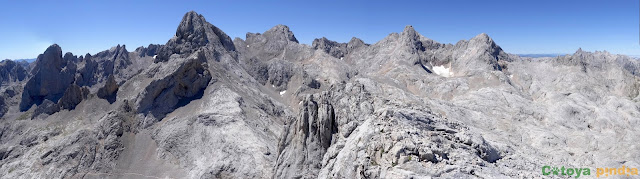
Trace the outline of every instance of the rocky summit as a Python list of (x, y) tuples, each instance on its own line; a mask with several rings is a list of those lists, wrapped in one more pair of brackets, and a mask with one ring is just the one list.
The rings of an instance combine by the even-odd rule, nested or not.
[(563, 166), (574, 168), (593, 166), (640, 166), (640, 147), (637, 143), (640, 130), (640, 62), (627, 56), (578, 50), (572, 55), (536, 58), (522, 57), (505, 52), (493, 39), (484, 33), (455, 44), (444, 44), (425, 37), (409, 25), (373, 44), (368, 44), (357, 38), (344, 43), (318, 37), (311, 45), (301, 44), (287, 26), (278, 25), (261, 33), (247, 33), (245, 38), (231, 38), (196, 12), (187, 12), (172, 38), (165, 44), (153, 44), (130, 51), (122, 44), (96, 54), (75, 55), (63, 52), (63, 47), (53, 44), (28, 66), (5, 60), (0, 64), (0, 178), (485, 178), (541, 178), (543, 166)]

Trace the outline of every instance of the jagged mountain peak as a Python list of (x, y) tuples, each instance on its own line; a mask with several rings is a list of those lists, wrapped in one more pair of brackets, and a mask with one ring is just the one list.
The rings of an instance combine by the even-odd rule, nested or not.
[[(67, 64), (63, 62), (62, 54), (62, 50), (61, 47), (57, 44), (52, 44), (47, 48), (43, 54), (39, 55), (36, 61), (36, 67), (40, 66), (40, 67), (44, 66), (48, 66), (58, 68), (58, 69), (63, 68), (61, 67)], [(36, 68), (33, 69), (36, 70)]]
[(418, 50), (422, 50), (422, 52), (425, 48), (423, 46), (422, 41), (421, 41), (424, 37), (415, 30), (412, 25), (406, 25), (402, 33), (400, 35), (400, 41), (405, 45), (411, 48), (412, 49)]
[(53, 44), (48, 47), (47, 48), (45, 51), (46, 54), (48, 51), (60, 51), (61, 53), (61, 47), (57, 44), (55, 43)]
[(62, 56), (62, 51), (61, 47), (57, 44), (53, 44), (49, 46), (42, 55), (47, 56)]
[(206, 26), (210, 25), (203, 16), (193, 11), (190, 11), (184, 15), (176, 31), (175, 36), (181, 39), (185, 39), (190, 41), (194, 43), (203, 44), (208, 43), (206, 36)]
[(285, 39), (292, 42), (299, 43), (294, 34), (290, 29), (289, 27), (285, 25), (280, 24), (273, 27), (264, 33), (265, 36), (270, 39), (278, 39), (280, 40)]
[(473, 47), (474, 46), (480, 47), (495, 48), (499, 48), (499, 47), (489, 35), (485, 33), (481, 33), (472, 38), (468, 41), (469, 45)]
[(117, 44), (118, 45), (113, 47), (109, 50), (119, 50), (123, 49), (126, 50), (126, 45), (122, 44), (123, 45)]
[(124, 59), (128, 59), (128, 50), (127, 50), (125, 45), (122, 45), (118, 44), (118, 45), (113, 47), (108, 50), (106, 50), (99, 52), (94, 55), (94, 57), (101, 58), (103, 59), (101, 60), (107, 60)]
[(413, 27), (412, 25), (407, 25), (406, 27), (405, 25), (404, 31), (403, 29), (402, 35), (415, 36), (417, 33)]
[(321, 37), (323, 38), (316, 38), (312, 43), (312, 47), (317, 49), (319, 47), (324, 45), (325, 44), (329, 45), (329, 46), (341, 44), (338, 42), (330, 40), (325, 37)]
[(69, 53), (66, 58), (62, 58), (62, 50), (60, 46), (56, 44), (53, 44), (46, 49), (44, 53), (38, 56), (35, 66), (30, 73), (34, 75), (27, 81), (24, 87), (24, 91), (22, 95), (22, 99), (20, 103), (20, 111), (26, 111), (34, 104), (39, 105), (45, 101), (43, 100), (49, 100), (57, 104), (59, 98), (61, 98), (68, 86), (70, 84), (74, 81), (74, 77), (76, 70), (76, 64), (68, 59), (74, 57)]
[(141, 46), (135, 49), (135, 52), (138, 52), (140, 57), (145, 56), (152, 56), (156, 55), (157, 51), (162, 45), (156, 44), (149, 44), (147, 47)]
[(483, 42), (493, 42), (493, 41), (489, 36), (489, 35), (485, 33), (481, 33), (477, 35), (470, 40), (473, 40)]
[(184, 15), (176, 31), (174, 38), (170, 39), (166, 44), (159, 49), (158, 56), (154, 62), (167, 61), (172, 54), (179, 54), (187, 56), (193, 52), (197, 51), (201, 47), (208, 46), (212, 46), (214, 49), (226, 51), (236, 51), (235, 47), (231, 38), (220, 29), (210, 23), (201, 15), (191, 10)]
[(348, 43), (351, 44), (366, 44), (364, 41), (356, 37), (352, 37)]

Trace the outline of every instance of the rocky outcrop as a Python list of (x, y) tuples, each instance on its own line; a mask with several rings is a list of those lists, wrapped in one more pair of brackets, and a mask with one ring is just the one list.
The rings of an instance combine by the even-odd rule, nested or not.
[(98, 90), (97, 95), (100, 98), (105, 99), (111, 103), (115, 102), (117, 93), (119, 86), (115, 80), (114, 76), (112, 75), (110, 76), (109, 76), (103, 87)]
[(88, 174), (92, 174), (101, 173), (115, 167), (115, 163), (124, 147), (121, 137), (125, 131), (124, 122), (124, 117), (118, 113), (113, 111), (108, 113), (98, 120), (96, 124), (89, 129), (84, 129), (76, 131), (46, 150), (39, 152), (36, 160), (43, 166), (48, 167), (55, 171), (55, 175), (47, 176), (44, 178), (67, 178), (77, 176), (84, 176)]
[(86, 99), (89, 93), (89, 89), (85, 87), (81, 87), (77, 85), (73, 84), (69, 86), (60, 100), (58, 104), (59, 104), (62, 109), (65, 109), (72, 110), (84, 99)]
[(25, 70), (23, 66), (11, 60), (4, 60), (0, 62), (0, 84), (4, 84), (12, 82), (21, 81), (25, 80), (26, 79), (28, 75), (27, 70)]
[(34, 104), (39, 105), (45, 100), (49, 100), (55, 103), (61, 98), (69, 85), (73, 83), (76, 70), (76, 65), (72, 62), (70, 62), (62, 58), (62, 50), (56, 43), (48, 48), (44, 53), (38, 56), (35, 67), (30, 73), (34, 75), (29, 79), (24, 87), (24, 91), (22, 95), (22, 99), (20, 105), (20, 111), (26, 111)]
[(169, 60), (170, 56), (173, 54), (189, 55), (203, 47), (208, 45), (217, 50), (224, 51), (235, 51), (235, 47), (230, 37), (227, 36), (223, 31), (206, 21), (203, 16), (192, 11), (185, 14), (177, 29), (175, 36), (157, 51), (158, 55), (154, 61), (155, 63)]
[(152, 57), (156, 55), (158, 50), (162, 47), (162, 45), (154, 44), (150, 44), (146, 47), (143, 47), (143, 46), (136, 48), (135, 52), (138, 52), (140, 57), (147, 56), (148, 56)]
[(48, 99), (44, 99), (44, 101), (36, 107), (32, 116), (32, 119), (40, 115), (41, 114), (45, 114), (50, 115), (60, 111), (60, 105), (57, 104)]
[(354, 37), (347, 43), (339, 43), (335, 41), (329, 40), (325, 37), (318, 39), (314, 39), (313, 43), (312, 41), (312, 46), (314, 49), (323, 51), (334, 57), (338, 58), (342, 58), (351, 52), (358, 48), (368, 46), (368, 44), (365, 44), (362, 40), (355, 37)]
[[(279, 56), (283, 56), (286, 60), (293, 60), (301, 57), (294, 56), (296, 51), (300, 51), (298, 42), (294, 35), (290, 30), (288, 26), (282, 25), (277, 25), (268, 30), (261, 34), (259, 33), (246, 33), (246, 41), (242, 41), (238, 44), (235, 45), (239, 48), (257, 50), (246, 55), (254, 56), (262, 61), (268, 61)], [(289, 49), (293, 50), (293, 54), (283, 54), (285, 49)]]
[(92, 60), (96, 61), (98, 63), (97, 67), (94, 71), (94, 76), (102, 82), (102, 81), (107, 79), (110, 75), (118, 75), (122, 73), (128, 66), (132, 64), (130, 57), (125, 45), (117, 45), (117, 46), (105, 51), (100, 52), (92, 56)]
[(76, 76), (76, 83), (80, 86), (85, 86), (92, 87), (93, 85), (105, 82), (111, 75), (119, 79), (127, 79), (138, 72), (133, 59), (139, 57), (131, 57), (125, 45), (118, 45), (108, 50), (102, 51), (94, 55), (88, 54), (84, 56), (83, 61), (79, 67), (78, 73)]
[(5, 100), (3, 96), (0, 96), (0, 117), (3, 117), (6, 112), (7, 112), (8, 108), (7, 103), (6, 105)]
[(326, 97), (330, 95), (326, 95), (322, 99), (314, 99), (314, 96), (306, 96), (302, 103), (302, 107), (297, 118), (288, 127), (284, 135), (279, 144), (279, 152), (278, 159), (276, 163), (276, 172), (273, 178), (316, 178), (318, 172), (321, 168), (320, 162), (323, 158), (326, 151), (330, 145), (334, 143), (334, 134), (338, 133), (338, 128), (334, 109)]
[(157, 119), (162, 119), (168, 113), (181, 106), (188, 104), (191, 100), (200, 98), (204, 90), (208, 85), (212, 77), (207, 65), (203, 52), (197, 52), (185, 59), (176, 59), (171, 61), (156, 65), (152, 68), (153, 80), (138, 97), (136, 102), (137, 106), (135, 110), (146, 115), (151, 115)]
[(295, 62), (299, 61), (311, 56), (311, 49), (306, 46), (299, 44), (293, 33), (287, 26), (282, 25), (278, 25), (261, 34), (259, 33), (246, 33), (246, 41), (240, 39), (236, 39), (235, 44), (239, 53), (238, 59), (243, 68), (255, 79), (261, 84), (265, 85), (269, 84), (274, 86), (279, 91), (286, 90), (289, 82), (293, 76), (303, 74)]
[(344, 57), (347, 52), (347, 44), (345, 43), (339, 43), (335, 41), (328, 40), (328, 39), (324, 37), (320, 39), (315, 39), (312, 43), (312, 47), (317, 50), (321, 50), (337, 58), (339, 58)]
[(83, 58), (83, 61), (82, 59), (84, 65), (80, 66), (76, 75), (75, 79), (75, 83), (80, 86), (91, 86), (98, 82), (98, 78), (102, 75), (96, 75), (101, 73), (97, 72), (98, 68), (98, 64), (95, 60), (94, 62), (92, 55), (91, 55), (87, 53)]
[[(454, 64), (457, 64), (458, 68), (469, 69), (477, 69), (484, 66), (488, 65), (488, 69), (486, 66), (484, 69), (501, 70), (505, 67), (504, 65), (506, 61), (510, 61), (509, 57), (487, 34), (483, 33), (476, 36), (468, 41), (462, 41), (457, 43), (454, 48), (456, 52), (452, 55), (454, 59)], [(477, 67), (469, 66), (464, 64), (471, 64)]]
[(107, 77), (112, 74), (116, 73), (117, 75), (118, 71), (120, 71), (125, 70), (128, 66), (132, 64), (132, 62), (129, 56), (129, 52), (127, 50), (125, 45), (119, 46), (121, 45), (117, 45), (117, 46), (113, 48), (108, 51), (104, 51), (96, 54), (93, 58), (105, 58), (104, 62), (112, 62), (113, 64), (108, 63), (104, 63), (102, 67), (103, 71), (103, 77)]

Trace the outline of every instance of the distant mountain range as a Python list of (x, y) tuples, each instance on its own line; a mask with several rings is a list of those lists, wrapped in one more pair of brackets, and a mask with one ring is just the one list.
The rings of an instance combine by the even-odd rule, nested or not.
[(551, 53), (549, 54), (517, 54), (518, 56), (523, 57), (530, 57), (534, 58), (545, 57), (555, 57), (567, 55), (568, 54), (556, 53)]
[(29, 59), (5, 59), (8, 60), (18, 61), (18, 62), (20, 61), (24, 61), (28, 63), (31, 63), (36, 61), (36, 58), (33, 58)]

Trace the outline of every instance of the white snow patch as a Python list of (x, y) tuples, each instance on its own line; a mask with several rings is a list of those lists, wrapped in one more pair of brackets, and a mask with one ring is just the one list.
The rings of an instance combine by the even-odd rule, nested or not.
[(246, 47), (250, 47), (248, 44)]
[(433, 71), (438, 75), (445, 77), (449, 77), (453, 76), (453, 72), (451, 72), (450, 68), (447, 68), (443, 65), (439, 66), (433, 66)]
[(281, 90), (280, 95), (284, 95), (286, 92), (286, 90), (283, 91), (282, 92)]
[(340, 60), (343, 60), (343, 57), (340, 57)]

